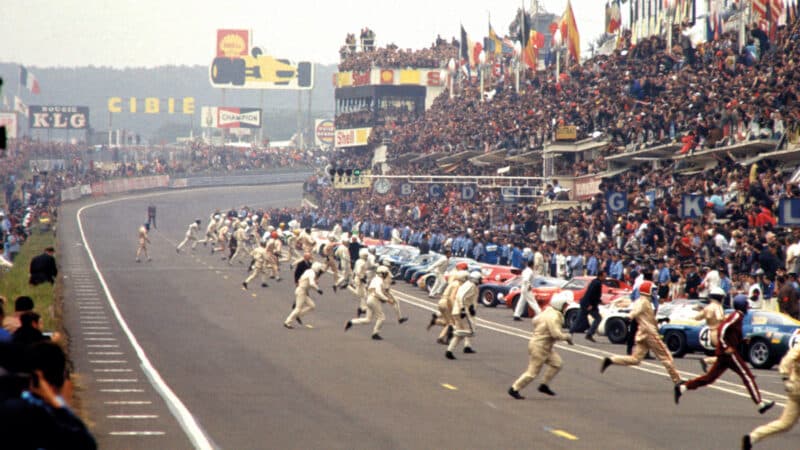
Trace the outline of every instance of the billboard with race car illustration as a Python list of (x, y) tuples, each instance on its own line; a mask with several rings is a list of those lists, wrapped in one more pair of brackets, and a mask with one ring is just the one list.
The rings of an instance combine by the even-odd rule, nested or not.
[(212, 86), (218, 88), (263, 89), (308, 90), (313, 89), (314, 79), (313, 63), (303, 62), (294, 63), (286, 59), (277, 58), (264, 54), (262, 48), (251, 46), (251, 34), (249, 30), (222, 29), (217, 31), (217, 41), (215, 55), (209, 70), (210, 81)]

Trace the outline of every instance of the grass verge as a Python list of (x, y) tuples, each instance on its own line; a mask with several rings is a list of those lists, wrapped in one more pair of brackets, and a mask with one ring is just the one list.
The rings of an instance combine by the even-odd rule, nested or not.
[(35, 309), (42, 317), (43, 331), (55, 331), (61, 329), (60, 316), (57, 310), (55, 300), (57, 292), (60, 288), (60, 282), (55, 286), (49, 283), (32, 286), (28, 284), (29, 274), (29, 267), (31, 259), (42, 253), (44, 248), (51, 246), (56, 248), (54, 235), (52, 231), (42, 232), (37, 230), (33, 232), (22, 246), (14, 261), (14, 267), (9, 271), (0, 273), (0, 295), (5, 296), (9, 302), (4, 308), (7, 315), (13, 314), (14, 300), (19, 296), (26, 295), (34, 299)]

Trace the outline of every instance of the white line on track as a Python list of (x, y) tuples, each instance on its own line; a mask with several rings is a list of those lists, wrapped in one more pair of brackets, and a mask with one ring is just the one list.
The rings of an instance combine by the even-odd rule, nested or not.
[(144, 389), (100, 389), (100, 392), (107, 393), (145, 393)]
[(93, 369), (94, 372), (103, 373), (120, 373), (131, 372), (134, 370), (132, 369)]
[(110, 405), (149, 405), (153, 403), (150, 401), (107, 401), (103, 404)]
[(114, 436), (162, 436), (166, 434), (165, 432), (161, 431), (113, 431), (108, 434)]
[(107, 415), (106, 417), (110, 419), (155, 419), (159, 417), (158, 415), (146, 414), (141, 414), (137, 415)]
[[(214, 448), (210, 440), (205, 434), (192, 414), (180, 399), (167, 384), (150, 360), (122, 315), (115, 300), (101, 271), (86, 236), (81, 217), (85, 210), (126, 200), (167, 196), (179, 193), (175, 191), (137, 195), (102, 201), (81, 207), (76, 214), (76, 218), (81, 239), (90, 261), (94, 273), (99, 281), (105, 297), (119, 324), (129, 341), (139, 359), (140, 366), (152, 385), (164, 400), (172, 413), (195, 448), (205, 450), (210, 450)], [(274, 202), (275, 204), (286, 202), (282, 199)], [(198, 189), (194, 192), (204, 189)]]

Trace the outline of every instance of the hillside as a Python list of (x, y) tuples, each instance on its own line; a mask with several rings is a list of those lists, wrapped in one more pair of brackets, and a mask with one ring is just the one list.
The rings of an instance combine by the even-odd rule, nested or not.
[[(157, 141), (170, 137), (177, 131), (194, 129), (198, 133), (201, 106), (222, 106), (222, 91), (211, 87), (208, 77), (208, 68), (204, 66), (165, 66), (154, 68), (135, 68), (121, 69), (89, 66), (75, 68), (53, 67), (26, 67), (38, 80), (42, 92), (36, 96), (25, 90), (22, 94), (23, 101), (30, 105), (77, 105), (90, 107), (90, 125), (96, 131), (107, 131), (109, 122), (108, 101), (109, 97), (138, 97), (175, 98), (178, 105), (183, 97), (194, 97), (196, 109), (195, 115), (169, 114), (119, 113), (112, 116), (112, 127), (131, 130), (152, 141)], [(263, 101), (265, 134), (273, 140), (287, 140), (296, 130), (298, 95), (296, 91), (264, 91)], [(333, 117), (334, 93), (331, 78), (336, 69), (334, 65), (316, 65), (315, 87), (312, 91), (312, 118)], [(19, 65), (12, 63), (0, 63), (0, 76), (5, 81), (2, 92), (13, 108), (13, 97), (17, 92), (19, 76)], [(259, 107), (261, 91), (228, 89), (226, 93), (226, 106)], [(307, 93), (303, 93), (302, 107), (305, 112), (308, 106)], [(29, 133), (27, 122), (23, 123), (22, 134)]]

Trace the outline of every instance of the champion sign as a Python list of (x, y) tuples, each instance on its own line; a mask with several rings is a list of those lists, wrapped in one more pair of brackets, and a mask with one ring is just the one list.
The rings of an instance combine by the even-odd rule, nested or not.
[(89, 122), (89, 108), (85, 106), (48, 106), (32, 105), (28, 107), (29, 113), (29, 127), (40, 129), (87, 129)]
[(256, 108), (238, 108), (218, 107), (218, 117), (217, 126), (220, 128), (261, 128), (261, 110)]

